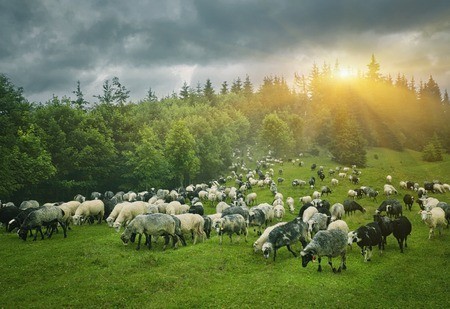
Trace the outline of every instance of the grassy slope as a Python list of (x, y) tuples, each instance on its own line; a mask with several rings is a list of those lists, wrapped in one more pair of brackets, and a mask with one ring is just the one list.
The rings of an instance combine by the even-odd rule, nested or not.
[[(300, 259), (296, 259), (284, 248), (280, 249), (276, 262), (264, 259), (261, 254), (253, 254), (251, 245), (257, 237), (251, 228), (248, 242), (230, 244), (228, 239), (219, 247), (217, 235), (205, 242), (162, 252), (160, 242), (150, 251), (143, 249), (136, 251), (134, 245), (126, 247), (122, 245), (118, 234), (104, 225), (73, 227), (65, 240), (60, 233), (49, 240), (32, 242), (19, 240), (17, 235), (0, 233), (0, 259), (2, 267), (0, 274), (0, 307), (10, 308), (23, 307), (160, 307), (298, 307), (395, 307), (414, 306), (441, 308), (448, 305), (448, 288), (450, 248), (450, 230), (444, 230), (443, 236), (428, 240), (428, 230), (420, 221), (417, 203), (411, 212), (406, 212), (414, 227), (404, 254), (400, 253), (395, 239), (390, 235), (385, 252), (380, 256), (377, 248), (371, 262), (365, 263), (356, 245), (349, 251), (346, 271), (338, 275), (333, 274), (323, 259), (324, 272), (316, 272), (317, 264), (309, 264), (307, 268), (302, 268)], [(361, 185), (370, 185), (381, 190), (386, 174), (392, 174), (396, 188), (400, 180), (422, 181), (437, 179), (449, 183), (450, 157), (440, 163), (425, 163), (420, 160), (420, 154), (412, 151), (395, 152), (384, 149), (372, 149), (368, 155), (368, 167), (362, 170)], [(290, 181), (295, 178), (306, 179), (315, 174), (308, 169), (311, 164), (324, 165), (326, 171), (337, 166), (324, 157), (303, 159), (305, 166), (300, 167), (285, 163), (283, 167), (286, 183), (279, 186), (279, 192), (295, 198), (298, 210), (298, 197), (312, 193), (309, 188), (291, 188)], [(364, 198), (359, 202), (367, 209), (367, 213), (344, 218), (352, 229), (371, 221), (372, 214), (384, 197), (380, 196), (377, 203)], [(353, 185), (342, 179), (339, 187), (327, 198), (331, 203), (342, 202)], [(269, 190), (256, 188), (259, 203), (273, 200)], [(450, 204), (450, 192), (436, 197)], [(328, 174), (323, 183), (330, 184)], [(400, 190), (399, 200), (406, 191)], [(211, 206), (207, 213), (215, 212)], [(286, 220), (294, 218), (289, 214)], [(281, 167), (275, 166), (275, 172)]]

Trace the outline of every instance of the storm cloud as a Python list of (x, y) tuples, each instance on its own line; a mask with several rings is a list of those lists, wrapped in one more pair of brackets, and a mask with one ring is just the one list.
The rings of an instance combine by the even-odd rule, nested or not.
[(332, 65), (337, 61), (343, 66), (364, 72), (373, 53), (381, 66), (381, 73), (395, 76), (399, 73), (426, 82), (431, 74), (443, 90), (450, 88), (450, 4), (447, 0), (436, 1), (401, 0), (397, 1), (359, 1), (355, 0), (333, 1), (318, 0), (304, 1), (209, 0), (97, 1), (52, 1), (0, 0), (0, 73), (6, 74), (16, 86), (23, 87), (25, 96), (31, 101), (48, 101), (53, 94), (71, 96), (78, 80), (87, 100), (94, 101), (93, 95), (101, 93), (103, 81), (116, 76), (131, 92), (131, 99), (135, 101), (145, 97), (150, 86), (159, 97), (178, 91), (185, 81), (194, 87), (199, 83), (203, 85), (208, 77), (217, 89), (224, 80), (230, 83), (238, 77), (244, 79), (247, 74), (256, 86), (265, 76), (278, 75), (290, 80), (297, 73), (308, 75), (314, 62), (320, 66), (325, 62)]

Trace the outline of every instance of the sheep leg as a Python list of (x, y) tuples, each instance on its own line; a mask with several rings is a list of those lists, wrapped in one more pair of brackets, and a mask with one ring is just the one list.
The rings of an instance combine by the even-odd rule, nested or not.
[(33, 241), (36, 241), (38, 233), (38, 231), (40, 232), (41, 236), (41, 240), (45, 239), (44, 238), (44, 235), (42, 231), (41, 227), (40, 227), (36, 228), (36, 230), (35, 235)]
[(183, 246), (186, 246), (187, 244), (183, 235), (184, 234), (181, 234), (177, 235), (181, 242)]
[(169, 240), (169, 235), (165, 234), (164, 236), (165, 242), (164, 241), (163, 251), (166, 250), (168, 244), (170, 239)]
[(295, 256), (293, 257), (297, 257), (297, 254), (291, 249), (290, 245), (287, 245), (287, 249)]
[(171, 235), (172, 237), (172, 243), (173, 245), (172, 244), (173, 249), (177, 249), (178, 248), (177, 244), (178, 240), (178, 236), (174, 234), (175, 235)]
[(318, 272), (322, 272), (321, 259), (321, 257), (318, 257), (318, 264), (319, 262), (318, 268)]
[(341, 270), (341, 269), (340, 267), (338, 271), (337, 269), (333, 267), (332, 262), (332, 258), (330, 257), (328, 257), (328, 263), (330, 266), (334, 274), (335, 273), (340, 272)]
[(140, 232), (138, 238), (138, 243), (136, 249), (136, 250), (140, 250), (141, 241), (142, 235)]

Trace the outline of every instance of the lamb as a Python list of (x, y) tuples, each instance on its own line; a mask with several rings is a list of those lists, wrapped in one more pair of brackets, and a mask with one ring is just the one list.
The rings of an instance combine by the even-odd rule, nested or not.
[(396, 194), (397, 196), (398, 192), (393, 186), (389, 184), (385, 184), (383, 188), (384, 192), (384, 194), (387, 196), (391, 196), (389, 195)]
[(294, 199), (292, 197), (288, 197), (286, 200), (286, 203), (289, 209), (289, 212), (293, 214), (295, 211)]
[(331, 216), (331, 222), (336, 221), (334, 220), (342, 219), (343, 216), (345, 212), (344, 206), (343, 205), (339, 203), (336, 203), (332, 205), (330, 210)]
[[(346, 270), (346, 267), (347, 234), (339, 229), (332, 229), (330, 230), (323, 230), (318, 232), (310, 243), (301, 251), (302, 261), (302, 266), (306, 267), (309, 262), (315, 260), (316, 256), (318, 257), (319, 266), (317, 271), (322, 272), (321, 261), (321, 256), (328, 256), (328, 263), (334, 273), (339, 273), (342, 269)], [(337, 270), (332, 266), (332, 258), (341, 256), (341, 264)]]
[(327, 196), (332, 193), (331, 189), (327, 186), (322, 186), (321, 191), (321, 195), (324, 196), (322, 195), (327, 194)]
[(331, 185), (333, 186), (337, 186), (339, 184), (339, 180), (335, 178), (332, 178), (331, 181)]
[(181, 222), (181, 233), (185, 234), (187, 233), (191, 233), (193, 240), (193, 244), (195, 245), (198, 237), (200, 236), (202, 239), (202, 241), (204, 241), (205, 235), (204, 229), (204, 225), (205, 221), (201, 215), (188, 213), (184, 214), (175, 215)]
[(348, 244), (351, 245), (354, 241), (361, 248), (361, 252), (364, 257), (364, 262), (370, 261), (372, 256), (372, 246), (378, 245), (380, 252), (382, 252), (382, 241), (383, 243), (382, 237), (381, 230), (377, 222), (371, 222), (364, 226), (361, 226), (356, 230), (348, 233)]
[(279, 226), (275, 228), (269, 233), (267, 241), (263, 244), (262, 248), (263, 254), (266, 259), (269, 258), (270, 253), (273, 251), (273, 261), (275, 261), (277, 252), (278, 249), (284, 246), (297, 258), (297, 254), (292, 250), (291, 245), (299, 241), (302, 243), (303, 247), (305, 247), (307, 238), (308, 237), (307, 232), (308, 229), (307, 224), (300, 218), (298, 217), (293, 220), (283, 225)]
[(275, 228), (282, 225), (286, 224), (288, 222), (280, 222), (272, 226), (267, 227), (261, 235), (253, 244), (254, 252), (257, 253), (258, 251), (262, 251), (262, 247), (263, 245), (267, 240), (270, 232)]
[(429, 238), (427, 239), (431, 239), (432, 235), (434, 235), (434, 229), (438, 228), (439, 232), (439, 235), (441, 235), (443, 226), (447, 226), (447, 222), (445, 216), (445, 212), (442, 208), (438, 207), (436, 207), (428, 211), (426, 210), (421, 211), (421, 217), (423, 222), (426, 223), (429, 228), (430, 228), (429, 233)]
[(98, 218), (98, 223), (100, 224), (104, 214), (104, 204), (102, 200), (90, 200), (84, 202), (80, 204), (80, 206), (76, 209), (75, 214), (72, 218), (75, 225), (81, 225), (85, 220), (91, 216), (97, 216)]
[(403, 241), (405, 249), (407, 246), (407, 236), (411, 234), (412, 228), (412, 227), (411, 223), (407, 217), (401, 216), (400, 217), (392, 221), (393, 229), (393, 234), (394, 236), (397, 240), (400, 248), (400, 252), (403, 253)]
[(134, 235), (139, 234), (137, 249), (136, 250), (140, 249), (142, 234), (145, 234), (146, 238), (146, 244), (150, 250), (151, 248), (151, 236), (165, 236), (165, 242), (163, 250), (165, 250), (169, 241), (169, 236), (172, 237), (173, 247), (175, 250), (178, 239), (176, 233), (176, 223), (174, 219), (171, 215), (158, 213), (154, 214), (145, 214), (138, 215), (129, 223), (120, 237), (125, 246), (133, 239)]
[(44, 235), (41, 228), (44, 226), (51, 227), (51, 231), (47, 238), (50, 238), (57, 224), (59, 223), (63, 229), (65, 239), (67, 236), (67, 232), (65, 223), (63, 222), (64, 212), (62, 209), (56, 206), (47, 206), (36, 210), (29, 213), (25, 219), (18, 232), (19, 237), (26, 241), (29, 230), (35, 229), (36, 231), (33, 241), (36, 241), (37, 236), (39, 231), (41, 235), (41, 239), (44, 239)]
[(321, 193), (317, 191), (314, 191), (311, 196), (313, 200), (315, 199), (319, 199), (321, 197)]
[(247, 220), (240, 214), (230, 214), (222, 217), (214, 222), (214, 227), (219, 236), (219, 244), (222, 245), (223, 239), (223, 234), (227, 234), (230, 238), (230, 242), (232, 243), (232, 234), (237, 234), (240, 240), (240, 235), (243, 234), (245, 235), (245, 240), (247, 243), (247, 237), (248, 233), (247, 226)]
[(386, 181), (389, 183), (392, 183), (392, 176), (391, 175), (387, 175), (386, 177)]
[(119, 232), (121, 227), (130, 223), (132, 219), (141, 214), (147, 214), (149, 210), (149, 206), (151, 206), (146, 202), (140, 201), (136, 201), (131, 203), (123, 205), (123, 206), (119, 214), (114, 222), (113, 227), (117, 232)]
[(329, 224), (327, 228), (329, 230), (335, 229), (339, 229), (343, 231), (348, 235), (349, 230), (350, 231), (348, 226), (346, 222), (342, 220), (337, 220), (330, 223)]

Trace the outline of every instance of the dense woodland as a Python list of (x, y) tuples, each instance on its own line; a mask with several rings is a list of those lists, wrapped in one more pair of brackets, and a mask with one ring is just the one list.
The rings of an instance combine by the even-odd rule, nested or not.
[(450, 152), (450, 103), (446, 89), (442, 92), (432, 76), (425, 82), (408, 79), (400, 73), (395, 77), (382, 75), (376, 59), (372, 56), (366, 73), (344, 78), (339, 75), (339, 64), (318, 66), (314, 65), (308, 75), (295, 75), (295, 86), (289, 87), (284, 77), (268, 76), (257, 88), (247, 75), (242, 81), (239, 77), (229, 84), (225, 81), (216, 89), (209, 80), (194, 87), (184, 84), (178, 93), (158, 99), (150, 87), (147, 97), (138, 102), (129, 102), (129, 92), (117, 77), (106, 81), (91, 102), (84, 96), (79, 81), (70, 97), (54, 97), (44, 103), (29, 102), (23, 95), (23, 89), (17, 86), (5, 75), (0, 75), (0, 200), (18, 202), (28, 199), (43, 201), (69, 200), (77, 193), (88, 194), (93, 191), (146, 190), (153, 188), (174, 188), (192, 183), (205, 182), (229, 173), (230, 166), (251, 150), (251, 154), (271, 152), (272, 156), (285, 160), (296, 157), (301, 153), (313, 155), (320, 149), (327, 152), (338, 164), (355, 164), (361, 167), (366, 164), (366, 147), (384, 147), (400, 151), (406, 148), (422, 151), (424, 160), (431, 161), (442, 160), (442, 152)]

